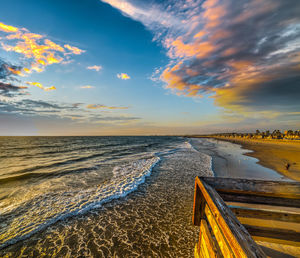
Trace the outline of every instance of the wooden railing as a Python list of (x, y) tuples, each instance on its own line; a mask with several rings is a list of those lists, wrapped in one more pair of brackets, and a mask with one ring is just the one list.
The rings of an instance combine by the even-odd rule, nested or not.
[(242, 179), (204, 177), (200, 179), (215, 189), (226, 203), (231, 210), (251, 235), (254, 240), (300, 247), (300, 183), (293, 181), (290, 182)]
[(200, 231), (199, 240), (195, 248), (195, 257), (267, 257), (261, 249), (254, 241), (246, 229), (241, 224), (216, 191), (209, 185), (197, 177), (195, 181), (194, 206), (193, 211), (193, 224), (200, 227)]
[(193, 217), (193, 224), (200, 227), (200, 231), (199, 240), (195, 248), (195, 257), (266, 257), (266, 255), (258, 245), (253, 241), (255, 240), (300, 247), (300, 183), (296, 182), (288, 182), (257, 180), (224, 178), (206, 177), (199, 178), (197, 177), (195, 181), (195, 187)]

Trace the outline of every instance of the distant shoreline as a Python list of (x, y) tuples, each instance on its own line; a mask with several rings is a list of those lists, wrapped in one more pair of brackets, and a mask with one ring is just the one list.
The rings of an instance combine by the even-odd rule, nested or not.
[(215, 136), (191, 136), (191, 138), (211, 138), (224, 141), (227, 141), (241, 145), (245, 149), (254, 151), (252, 152), (244, 154), (258, 159), (258, 163), (268, 168), (272, 169), (285, 176), (296, 181), (300, 181), (300, 141), (296, 140), (260, 139), (234, 138)]

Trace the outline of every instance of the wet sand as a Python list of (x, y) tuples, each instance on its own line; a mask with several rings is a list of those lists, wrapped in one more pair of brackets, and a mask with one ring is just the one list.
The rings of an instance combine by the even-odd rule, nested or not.
[(242, 148), (242, 146), (237, 144), (226, 141), (216, 139), (208, 138), (195, 138), (190, 140), (194, 147), (200, 152), (206, 153), (212, 157), (212, 169), (216, 177), (239, 178), (247, 178), (269, 180), (290, 180), (290, 179), (278, 173), (274, 170), (270, 168), (262, 166), (258, 163), (259, 160), (252, 156), (251, 150)]
[[(231, 139), (217, 138), (223, 141), (227, 141), (239, 144), (245, 149), (251, 150), (254, 152), (249, 152), (244, 155), (257, 158), (259, 161), (257, 163), (274, 170), (288, 178), (298, 181), (300, 181), (300, 141), (269, 140), (265, 140), (237, 139)], [(289, 166), (287, 170), (287, 163)]]

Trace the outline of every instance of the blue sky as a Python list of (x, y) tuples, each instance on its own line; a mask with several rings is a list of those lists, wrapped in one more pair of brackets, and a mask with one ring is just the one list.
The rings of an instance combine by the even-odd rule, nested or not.
[(237, 5), (232, 0), (148, 1), (106, 0), (42, 0), (12, 0), (1, 3), (0, 39), (0, 135), (95, 135), (184, 134), (239, 130), (244, 131), (257, 129), (288, 128), (298, 129), (299, 125), (299, 77), (300, 49), (299, 44), (300, 24), (295, 1), (266, 0), (262, 1), (242, 1)]

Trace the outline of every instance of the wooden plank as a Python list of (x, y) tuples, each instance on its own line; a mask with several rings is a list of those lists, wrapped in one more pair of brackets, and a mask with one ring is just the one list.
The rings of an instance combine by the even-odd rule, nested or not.
[[(265, 237), (259, 236), (252, 236), (252, 238), (256, 241), (265, 242), (263, 243), (277, 244), (287, 246), (298, 249), (300, 247), (299, 242), (296, 242), (287, 240), (272, 238)], [(292, 257), (294, 257), (293, 255)]]
[[(258, 246), (253, 240), (250, 235), (233, 214), (219, 195), (213, 188), (204, 182), (203, 182), (196, 176), (196, 182), (198, 185), (210, 211), (218, 227), (214, 230), (214, 234), (216, 230), (221, 231), (224, 236), (228, 244), (230, 244), (232, 251), (236, 257), (266, 257), (262, 250)], [(213, 221), (212, 218), (209, 222)]]
[(278, 206), (284, 206), (291, 207), (300, 208), (300, 200), (298, 199), (293, 199), (291, 202), (291, 199), (276, 197), (268, 197), (249, 194), (235, 193), (231, 193), (219, 192), (220, 195), (224, 201), (227, 201), (232, 202), (230, 201), (245, 203), (251, 203), (262, 204)]
[(264, 196), (278, 197), (292, 199), (300, 199), (300, 182), (275, 181), (259, 180), (247, 179), (222, 178), (215, 177), (201, 177), (201, 179), (212, 187), (219, 192), (228, 193), (239, 193)]
[(198, 226), (200, 226), (201, 220), (201, 219), (203, 216), (203, 205), (205, 205), (203, 202), (203, 197), (201, 193), (201, 191), (198, 185), (197, 186), (197, 182), (195, 182), (194, 196), (193, 211), (193, 215), (192, 219), (193, 225)]
[(205, 213), (208, 221), (211, 227), (218, 244), (223, 256), (226, 257), (235, 257), (230, 245), (226, 239), (222, 231), (219, 227), (214, 216), (210, 210), (208, 206), (206, 206), (205, 209)]
[(285, 243), (289, 245), (300, 246), (300, 233), (292, 230), (281, 229), (264, 227), (259, 227), (252, 225), (244, 225), (245, 227), (252, 236), (257, 237), (261, 237), (265, 239), (269, 239), (268, 242), (283, 243)]
[(198, 242), (195, 246), (194, 251), (194, 258), (200, 258), (200, 252)]
[(226, 202), (227, 206), (228, 206), (247, 207), (248, 209), (248, 207), (256, 209), (267, 210), (278, 212), (287, 212), (291, 213), (300, 214), (300, 208), (283, 206), (271, 205), (265, 204), (249, 203), (245, 203), (237, 202), (229, 201), (231, 202)]
[(201, 242), (200, 249), (200, 256), (204, 258), (210, 258), (207, 244), (204, 239), (203, 235), (200, 236), (202, 236), (200, 242)]
[(200, 232), (201, 232), (199, 241), (200, 245), (205, 245), (206, 254), (209, 255), (206, 257), (221, 257), (221, 256), (216, 247), (213, 239), (209, 230), (207, 223), (203, 218), (201, 221)]
[(283, 212), (266, 210), (258, 209), (247, 207), (229, 206), (233, 212), (237, 217), (256, 218), (267, 220), (277, 220), (286, 222), (299, 223), (300, 223), (300, 214), (296, 213), (288, 212)]

